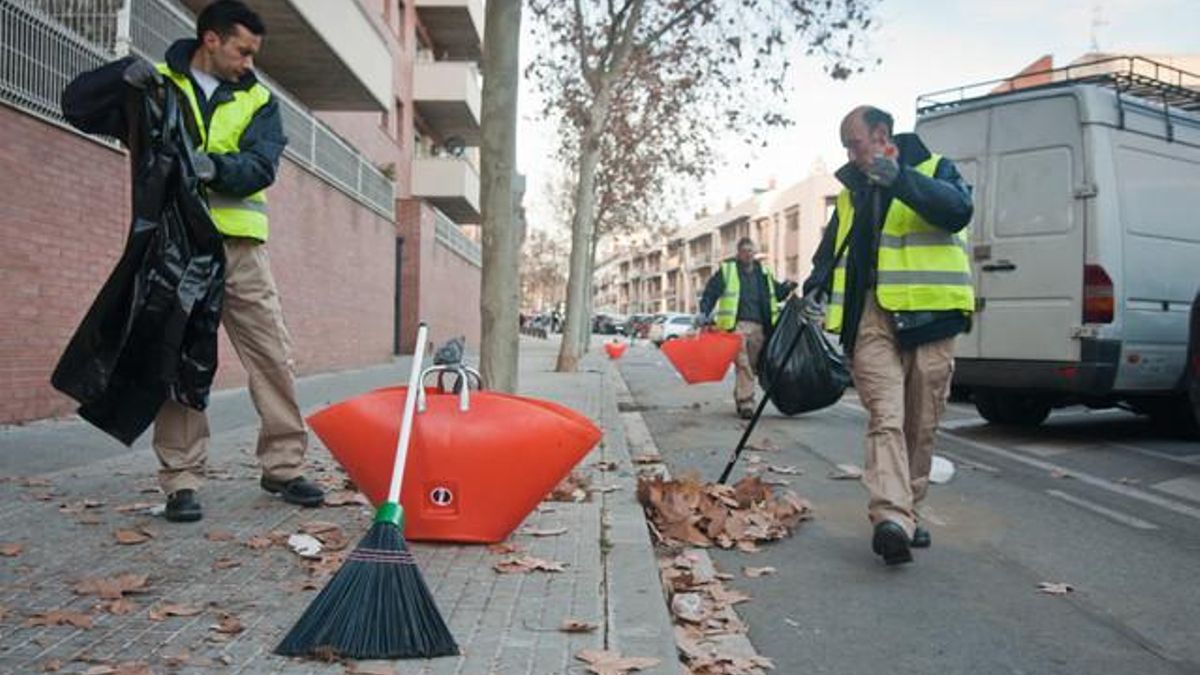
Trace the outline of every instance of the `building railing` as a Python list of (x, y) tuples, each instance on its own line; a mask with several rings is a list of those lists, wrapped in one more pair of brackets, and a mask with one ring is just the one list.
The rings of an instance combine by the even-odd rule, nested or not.
[[(194, 35), (194, 23), (187, 11), (170, 0), (0, 0), (0, 100), (56, 124), (67, 126), (58, 101), (62, 91), (75, 75), (131, 52), (152, 60), (160, 60), (173, 40)], [(263, 73), (257, 73), (279, 101), (284, 132), (289, 141), (285, 153), (293, 160), (389, 220), (394, 220), (394, 183)]]
[(459, 226), (438, 210), (434, 208), (435, 218), (435, 240), (441, 243), (448, 249), (476, 267), (482, 267), (482, 258), (480, 245), (465, 235)]

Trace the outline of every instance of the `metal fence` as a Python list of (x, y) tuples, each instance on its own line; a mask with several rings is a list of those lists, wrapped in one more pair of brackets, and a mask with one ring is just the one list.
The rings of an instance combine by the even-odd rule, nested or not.
[[(131, 51), (151, 60), (158, 60), (174, 40), (194, 34), (194, 22), (188, 12), (170, 0), (0, 0), (0, 100), (62, 125), (59, 94), (75, 75)], [(387, 218), (394, 219), (394, 183), (261, 72), (260, 79), (273, 91), (280, 105), (283, 128), (288, 139), (287, 156)]]
[(460, 227), (439, 211), (435, 209), (435, 240), (476, 267), (482, 267), (482, 258), (480, 245), (465, 235)]

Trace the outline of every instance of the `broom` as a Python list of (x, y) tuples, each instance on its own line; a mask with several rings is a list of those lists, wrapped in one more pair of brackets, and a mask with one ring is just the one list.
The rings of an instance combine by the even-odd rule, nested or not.
[(288, 656), (335, 656), (364, 659), (424, 658), (459, 654), (458, 647), (445, 624), (403, 538), (403, 512), (399, 498), (420, 379), (421, 357), (428, 327), (422, 322), (419, 327), (388, 497), (378, 509), (372, 527), (338, 571), (275, 650), (277, 654)]

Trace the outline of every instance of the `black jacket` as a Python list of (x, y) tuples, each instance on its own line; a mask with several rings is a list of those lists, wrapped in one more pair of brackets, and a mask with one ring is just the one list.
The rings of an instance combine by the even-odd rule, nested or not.
[[(710, 315), (725, 289), (725, 283), (720, 266), (717, 272), (711, 277), (707, 283), (700, 301), (701, 314)], [(760, 316), (771, 317), (768, 295), (767, 297), (766, 271), (758, 261), (753, 262), (755, 268), (763, 277), (763, 288), (764, 292), (761, 297), (763, 305), (760, 309)], [(782, 301), (796, 288), (797, 284), (793, 282), (775, 280), (775, 293), (776, 299)], [(770, 326), (763, 324), (769, 330)]]
[[(282, 153), (287, 142), (282, 130), (281, 116), (277, 101), (273, 95), (256, 113), (239, 140), (239, 152), (211, 156), (217, 170), (215, 179), (208, 183), (207, 188), (234, 197), (245, 197), (269, 186), (274, 182)], [(125, 108), (126, 98), (130, 89), (121, 79), (125, 70), (136, 57), (131, 56), (110, 63), (79, 76), (68, 85), (62, 96), (63, 114), (71, 124), (87, 132), (126, 140), (129, 122)], [(206, 127), (210, 122), (216, 105), (232, 99), (234, 91), (248, 89), (258, 82), (252, 71), (236, 83), (221, 82), (209, 100), (204, 99), (203, 91), (191, 76), (190, 61), (198, 43), (193, 39), (181, 39), (172, 44), (166, 54), (165, 61), (172, 71), (186, 75), (191, 81), (201, 107), (201, 115)], [(189, 128), (193, 143), (199, 145), (200, 134), (195, 128)], [(185, 122), (192, 124), (192, 115), (185, 115)]]
[[(893, 140), (899, 150), (900, 174), (891, 187), (885, 188), (872, 184), (860, 170), (847, 163), (835, 175), (850, 192), (855, 209), (855, 220), (847, 253), (847, 277), (841, 341), (846, 352), (852, 352), (868, 290), (873, 289), (877, 258), (878, 234), (882, 227), (892, 200), (899, 199), (932, 225), (952, 233), (958, 232), (968, 225), (974, 212), (970, 190), (951, 160), (941, 158), (932, 177), (925, 176), (912, 168), (928, 159), (932, 155), (916, 134), (897, 134)], [(804, 283), (803, 291), (807, 296), (829, 274), (836, 251), (834, 247), (838, 223), (836, 211), (826, 227), (813, 260), (813, 271)], [(937, 312), (922, 327), (916, 344), (951, 336), (967, 330), (970, 320), (966, 314), (955, 312)], [(828, 298), (829, 284), (823, 290)]]

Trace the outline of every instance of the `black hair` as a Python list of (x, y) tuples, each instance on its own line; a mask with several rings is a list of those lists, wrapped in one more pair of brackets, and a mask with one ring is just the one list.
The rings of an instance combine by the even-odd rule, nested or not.
[(754, 243), (752, 239), (748, 237), (743, 237), (738, 240), (736, 249), (740, 249), (744, 246), (749, 246), (753, 247)]
[(213, 31), (224, 40), (235, 32), (235, 25), (240, 25), (255, 35), (262, 36), (266, 34), (266, 28), (260, 16), (239, 0), (217, 0), (205, 7), (197, 19), (196, 30), (197, 39), (203, 39), (204, 34), (209, 31)]
[(894, 121), (892, 115), (878, 108), (871, 106), (864, 106), (862, 113), (862, 117), (869, 131), (872, 131), (881, 125), (885, 127), (889, 138), (893, 133), (893, 125)]

